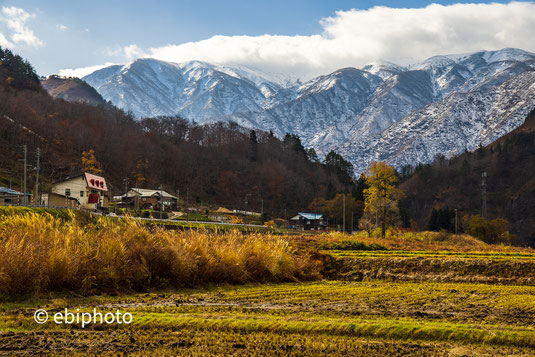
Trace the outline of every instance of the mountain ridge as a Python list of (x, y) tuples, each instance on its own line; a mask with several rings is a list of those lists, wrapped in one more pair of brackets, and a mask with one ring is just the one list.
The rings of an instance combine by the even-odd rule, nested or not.
[[(199, 123), (234, 121), (246, 127), (272, 131), (280, 137), (288, 133), (300, 135), (306, 147), (314, 147), (321, 156), (332, 150), (342, 151), (355, 166), (356, 173), (361, 172), (378, 156), (368, 150), (361, 150), (369, 142), (377, 148), (376, 152), (391, 153), (386, 156), (380, 155), (385, 161), (401, 166), (413, 163), (414, 155), (404, 156), (405, 150), (391, 150), (389, 142), (379, 140), (383, 133), (393, 136), (409, 135), (402, 140), (409, 141), (415, 135), (399, 129), (397, 133), (392, 132), (422, 114), (420, 110), (429, 106), (436, 109), (425, 112), (431, 122), (450, 122), (452, 132), (457, 129), (451, 118), (456, 113), (445, 111), (452, 98), (480, 100), (482, 105), (472, 107), (473, 112), (463, 114), (473, 118), (484, 113), (483, 107), (492, 107), (491, 99), (506, 102), (519, 94), (523, 101), (520, 106), (508, 106), (508, 112), (500, 113), (509, 118), (520, 117), (535, 106), (535, 88), (522, 84), (522, 94), (514, 90), (513, 86), (500, 87), (506, 82), (535, 69), (535, 54), (522, 50), (506, 48), (498, 51), (479, 51), (468, 54), (437, 56), (406, 66), (402, 66), (384, 61), (359, 68), (344, 68), (302, 83), (296, 79), (273, 76), (248, 68), (216, 65), (198, 61), (191, 61), (178, 64), (145, 58), (134, 61), (124, 66), (110, 66), (83, 77), (106, 99), (137, 116), (179, 115)], [(430, 160), (439, 153), (456, 154), (467, 148), (447, 145), (447, 140), (444, 145), (435, 146), (426, 141), (423, 146), (434, 151), (419, 157), (423, 160)], [(497, 132), (514, 129), (518, 122), (514, 120), (499, 127)], [(480, 122), (474, 121), (471, 126), (480, 136), (483, 129)], [(431, 138), (430, 133), (420, 133), (421, 138)]]

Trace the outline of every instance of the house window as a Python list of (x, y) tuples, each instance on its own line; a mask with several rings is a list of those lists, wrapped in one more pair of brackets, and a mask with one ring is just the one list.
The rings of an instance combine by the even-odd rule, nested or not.
[(84, 191), (80, 191), (80, 197), (83, 197), (84, 195)]
[(66, 190), (65, 188), (65, 196), (70, 196), (71, 195), (71, 191), (68, 187)]

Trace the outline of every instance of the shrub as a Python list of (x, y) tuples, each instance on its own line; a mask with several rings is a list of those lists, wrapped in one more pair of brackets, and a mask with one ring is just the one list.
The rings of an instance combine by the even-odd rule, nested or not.
[(469, 234), (481, 240), (486, 243), (492, 244), (503, 243), (509, 244), (513, 237), (508, 231), (509, 227), (508, 221), (502, 218), (498, 218), (493, 220), (487, 220), (478, 215), (466, 215), (463, 219), (463, 223)]

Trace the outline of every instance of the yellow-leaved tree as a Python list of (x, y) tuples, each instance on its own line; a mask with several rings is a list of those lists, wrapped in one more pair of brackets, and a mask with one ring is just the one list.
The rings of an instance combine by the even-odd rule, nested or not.
[(365, 177), (368, 188), (364, 190), (365, 204), (364, 214), (361, 224), (363, 226), (365, 222), (368, 227), (370, 222), (374, 222), (381, 227), (381, 235), (384, 239), (388, 227), (397, 225), (399, 222), (399, 214), (398, 201), (402, 198), (403, 194), (396, 186), (398, 178), (395, 172), (394, 168), (383, 162), (373, 162), (370, 167), (368, 173)]
[(146, 180), (145, 173), (147, 172), (148, 168), (148, 159), (144, 159), (146, 160), (138, 160), (136, 164), (136, 168), (134, 174), (135, 179), (136, 187), (143, 187), (143, 184)]
[(97, 175), (103, 172), (101, 165), (97, 160), (95, 156), (95, 153), (93, 149), (88, 150), (90, 151), (85, 151), (82, 153), (82, 157), (81, 159), (82, 163), (83, 171), (86, 172)]

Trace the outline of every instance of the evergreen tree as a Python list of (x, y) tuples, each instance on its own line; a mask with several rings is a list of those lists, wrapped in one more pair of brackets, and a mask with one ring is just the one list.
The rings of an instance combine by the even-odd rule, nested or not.
[(250, 134), (250, 138), (251, 156), (251, 161), (255, 161), (257, 160), (258, 152), (258, 143), (257, 136), (255, 130), (251, 130)]
[(317, 163), (319, 162), (319, 159), (315, 150), (313, 149), (315, 148), (311, 148), (306, 151), (307, 152), (307, 156), (308, 160), (312, 162)]
[(434, 207), (431, 212), (431, 214), (428, 225), (428, 230), (433, 231), (437, 231), (437, 211)]
[(22, 89), (40, 90), (41, 87), (39, 78), (31, 64), (23, 59), (21, 56), (13, 54), (9, 49), (2, 49), (0, 46), (0, 81), (4, 84), (17, 88)]
[(353, 186), (352, 191), (352, 195), (355, 199), (360, 201), (364, 201), (364, 190), (368, 188), (369, 187), (367, 183), (366, 184), (366, 179), (365, 174), (361, 174), (359, 178), (358, 178)]
[(328, 169), (333, 172), (337, 175), (341, 183), (346, 184), (346, 185), (351, 183), (353, 178), (353, 165), (349, 161), (345, 160), (342, 156), (332, 150), (326, 155), (325, 163)]
[(283, 139), (283, 143), (286, 149), (290, 150), (299, 155), (304, 155), (302, 156), (307, 157), (307, 153), (306, 150), (302, 144), (300, 137), (298, 135), (292, 134), (287, 133)]

